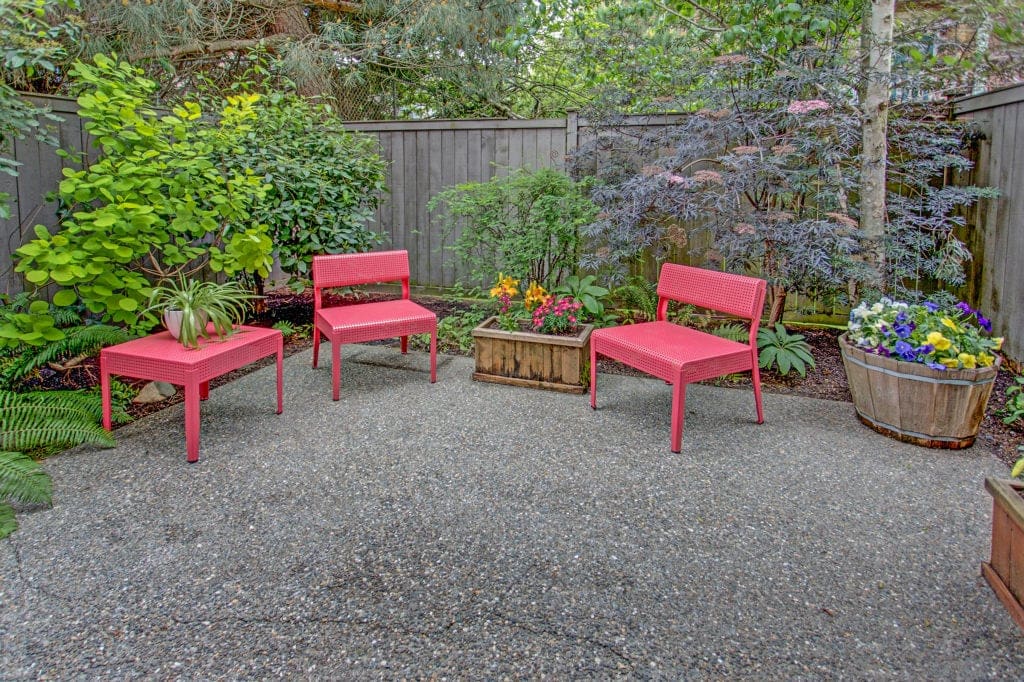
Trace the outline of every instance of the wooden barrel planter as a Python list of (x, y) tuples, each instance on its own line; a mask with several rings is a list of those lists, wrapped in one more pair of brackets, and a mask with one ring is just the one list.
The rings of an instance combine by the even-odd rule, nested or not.
[(933, 448), (959, 449), (972, 446), (979, 430), (1001, 361), (998, 357), (992, 367), (939, 371), (918, 363), (907, 362), (866, 352), (849, 343), (845, 334), (839, 337), (841, 354), (858, 418), (870, 428), (902, 441)]
[(475, 365), (474, 380), (545, 389), (581, 394), (587, 389), (589, 379), (590, 336), (594, 325), (583, 325), (575, 336), (561, 336), (518, 331), (506, 331), (497, 327), (497, 317), (490, 317), (472, 331), (475, 342)]
[(986, 478), (985, 486), (993, 498), (991, 553), (990, 561), (981, 563), (981, 572), (1018, 626), (1024, 629), (1024, 607), (1021, 602), (1024, 597), (1024, 499), (1020, 496), (1024, 486), (1018, 481)]

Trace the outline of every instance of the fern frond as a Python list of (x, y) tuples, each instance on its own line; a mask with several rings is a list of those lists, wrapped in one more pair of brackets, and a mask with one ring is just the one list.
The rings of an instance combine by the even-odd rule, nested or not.
[(24, 379), (34, 370), (60, 358), (94, 354), (104, 347), (121, 343), (130, 339), (131, 335), (122, 328), (109, 325), (96, 324), (71, 327), (64, 330), (65, 335), (63, 339), (38, 347), (25, 348), (19, 357), (3, 368), (0, 380), (4, 385), (11, 386)]
[(61, 408), (80, 411), (86, 415), (90, 421), (98, 422), (102, 416), (102, 398), (98, 390), (88, 391), (74, 390), (33, 391), (22, 393), (0, 390), (0, 409), (22, 405), (36, 405)]
[(741, 324), (737, 323), (726, 323), (718, 326), (710, 331), (715, 335), (730, 340), (740, 342), (746, 342), (749, 337), (749, 330)]
[(19, 394), (8, 391), (0, 391), (0, 449), (14, 451), (24, 451), (42, 448), (67, 448), (84, 442), (111, 447), (115, 444), (111, 436), (98, 424), (102, 410), (99, 395), (68, 391), (39, 391), (23, 394)]
[(0, 503), (0, 539), (3, 539), (15, 531), (18, 527), (15, 518), (14, 511), (8, 504)]
[(626, 284), (618, 287), (612, 292), (612, 297), (621, 302), (624, 307), (640, 311), (646, 319), (652, 320), (656, 317), (658, 298), (656, 284), (640, 276), (633, 276), (628, 279)]
[[(54, 320), (54, 325), (59, 328), (66, 328), (82, 324), (82, 316), (75, 308), (61, 307), (51, 305), (48, 313)], [(98, 326), (108, 326), (106, 325), (95, 325)]]
[[(23, 503), (48, 504), (52, 501), (52, 482), (45, 470), (30, 457), (20, 452), (0, 451), (0, 502), (14, 501)], [(0, 526), (4, 525), (0, 519)]]
[(0, 448), (7, 450), (27, 451), (45, 448), (62, 449), (85, 443), (112, 447), (116, 444), (110, 434), (80, 411), (36, 405), (23, 405), (0, 410)]

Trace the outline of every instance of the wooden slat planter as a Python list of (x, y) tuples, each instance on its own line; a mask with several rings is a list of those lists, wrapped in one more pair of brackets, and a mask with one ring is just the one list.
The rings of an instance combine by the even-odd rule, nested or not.
[(581, 394), (586, 390), (589, 379), (590, 337), (593, 325), (583, 325), (576, 336), (559, 336), (517, 331), (507, 331), (497, 328), (497, 317), (490, 317), (472, 331), (475, 342), (475, 365), (474, 380), (545, 389)]
[(1024, 500), (1021, 496), (1024, 485), (1016, 481), (986, 478), (985, 486), (993, 498), (991, 561), (981, 563), (981, 572), (1018, 626), (1024, 629), (1024, 606), (1020, 603), (1024, 597)]
[(918, 363), (907, 362), (866, 352), (850, 344), (845, 334), (838, 339), (849, 386), (858, 418), (867, 426), (899, 440), (933, 448), (959, 449), (972, 446), (977, 435), (1001, 360), (998, 356), (992, 367), (939, 371)]

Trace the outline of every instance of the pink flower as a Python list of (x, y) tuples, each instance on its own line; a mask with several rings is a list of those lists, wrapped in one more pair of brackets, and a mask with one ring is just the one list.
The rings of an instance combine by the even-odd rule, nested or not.
[(680, 185), (687, 184), (687, 180), (685, 177), (675, 174), (669, 174), (667, 179), (669, 184), (674, 185)]

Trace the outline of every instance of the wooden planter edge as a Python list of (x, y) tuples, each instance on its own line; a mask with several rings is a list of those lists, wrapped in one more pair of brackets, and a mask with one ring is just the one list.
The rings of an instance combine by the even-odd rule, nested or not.
[[(997, 514), (1002, 513), (1024, 533), (1024, 500), (1019, 492), (1024, 490), (1024, 485), (1019, 481), (989, 477), (985, 481), (985, 488), (993, 496), (993, 545), (992, 549), (993, 559), (997, 551), (995, 527)], [(999, 573), (994, 561), (981, 563), (981, 573), (1018, 627), (1024, 630), (1024, 607), (1006, 583), (1006, 578)]]

